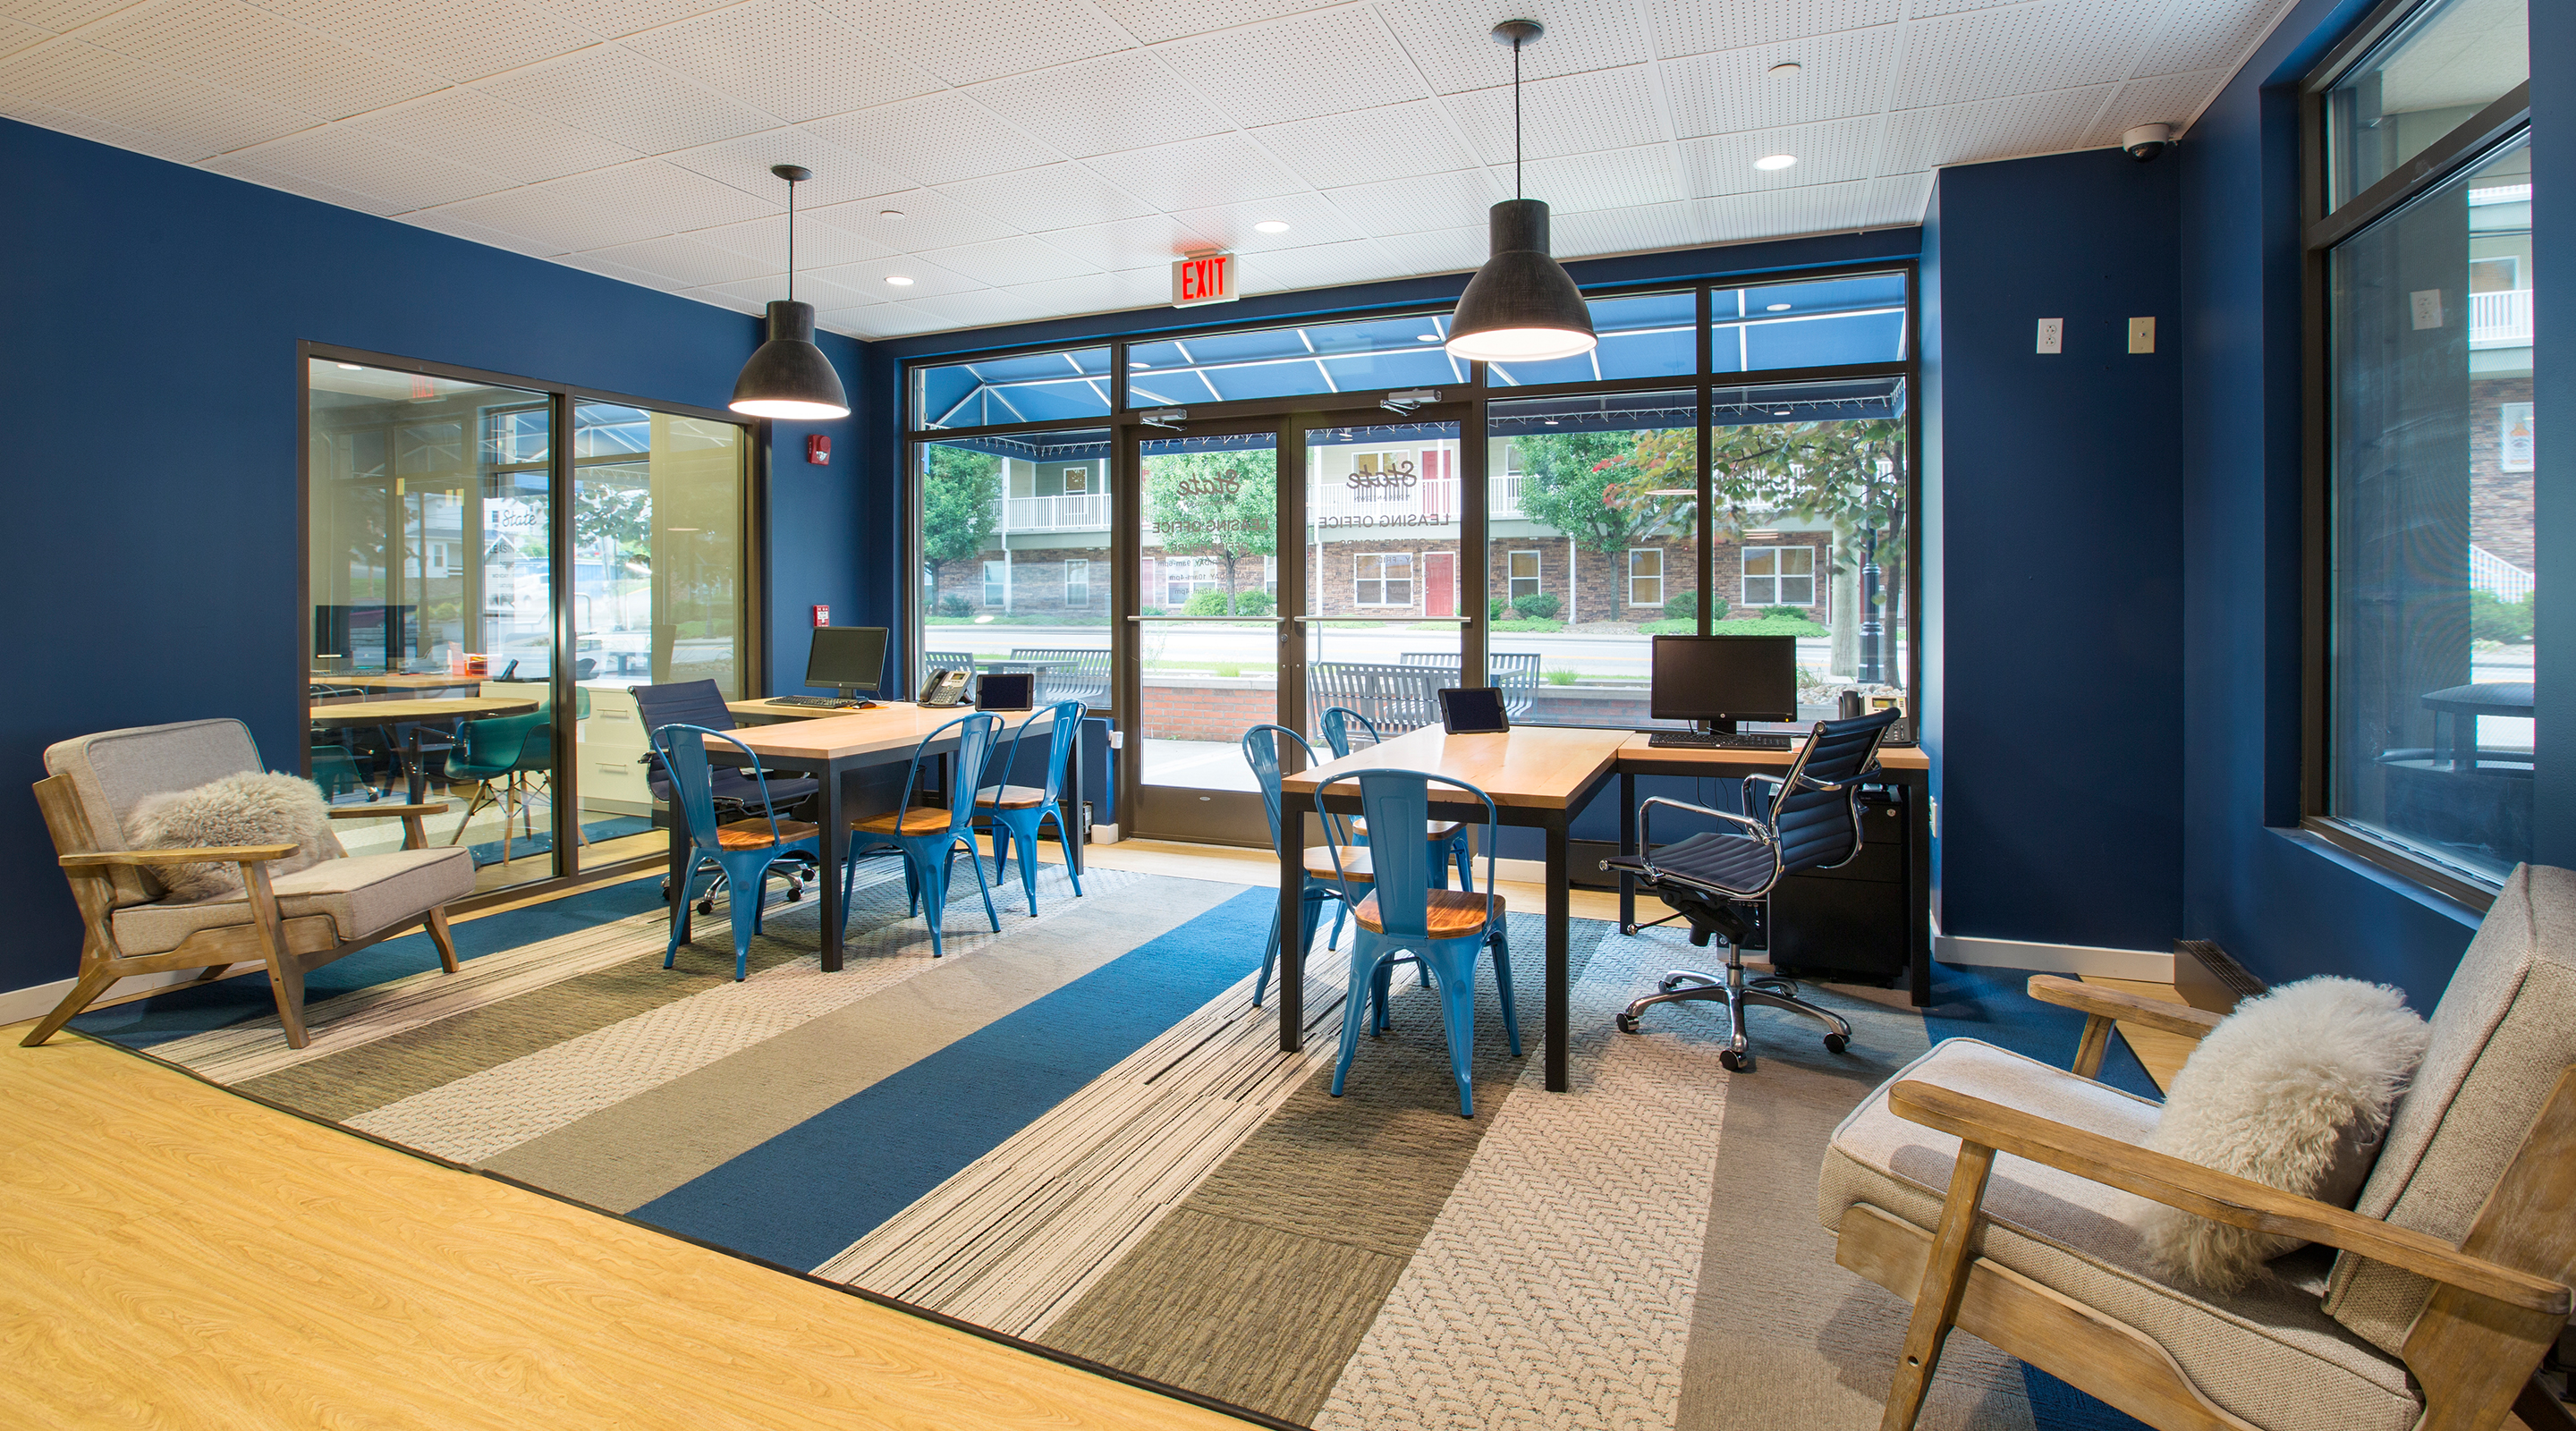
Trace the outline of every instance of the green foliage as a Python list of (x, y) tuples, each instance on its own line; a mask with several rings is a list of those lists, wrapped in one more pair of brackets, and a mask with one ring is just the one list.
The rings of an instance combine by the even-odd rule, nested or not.
[(1520, 500), (1524, 514), (1603, 554), (1618, 554), (1646, 536), (1686, 518), (1693, 500), (1653, 496), (1654, 491), (1693, 484), (1696, 436), (1691, 430), (1652, 429), (1638, 432), (1583, 432), (1524, 435), (1512, 440), (1528, 480)]
[[(1146, 521), (1157, 529), (1163, 550), (1169, 554), (1211, 556), (1222, 566), (1226, 594), (1239, 592), (1239, 562), (1276, 553), (1276, 466), (1267, 449), (1158, 455), (1145, 460), (1143, 497)], [(1258, 561), (1249, 570), (1258, 586)]]
[(937, 612), (943, 616), (960, 619), (969, 618), (974, 614), (972, 606), (964, 596), (952, 593), (940, 598), (936, 604)]
[(2534, 637), (2536, 596), (2517, 602), (2503, 602), (2494, 592), (2473, 589), (2470, 593), (2470, 621), (2472, 638), (2476, 640), (2509, 643), (2528, 642)]
[(1492, 597), (1489, 602), (1488, 614), (1489, 620), (1498, 621), (1505, 619), (1508, 608), (1506, 601), (1501, 597)]
[(1576, 671), (1565, 669), (1551, 669), (1543, 672), (1543, 678), (1547, 684), (1560, 687), (1573, 686), (1580, 676)]
[(1501, 632), (1544, 633), (1562, 632), (1565, 628), (1564, 621), (1551, 619), (1527, 618), (1498, 620), (1490, 624), (1490, 630)]
[(1663, 605), (1665, 619), (1689, 622), (1696, 622), (1698, 596), (1696, 592), (1684, 592), (1667, 599)]
[(622, 557), (642, 556), (649, 562), (651, 542), (650, 489), (646, 486), (622, 486), (603, 481), (586, 480), (575, 484), (574, 539), (577, 546), (589, 546), (605, 541), (615, 543)]
[(1232, 662), (1222, 662), (1215, 665), (1212, 672), (1214, 676), (1221, 678), (1239, 678), (1242, 674), (1242, 667), (1240, 663)]
[(1266, 616), (1275, 609), (1275, 600), (1266, 589), (1257, 587), (1237, 593), (1235, 600), (1235, 614), (1250, 616)]
[(1562, 601), (1552, 593), (1540, 592), (1525, 595), (1514, 599), (1511, 605), (1523, 618), (1548, 619), (1555, 618), (1562, 608)]
[(1812, 621), (1812, 613), (1809, 608), (1793, 605), (1773, 605), (1762, 609), (1761, 615), (1766, 618), (1802, 621)]
[[(921, 505), (922, 559), (934, 584), (946, 562), (971, 558), (981, 551), (996, 529), (1002, 482), (1002, 460), (997, 456), (942, 444), (927, 448), (927, 469), (922, 478)], [(945, 613), (947, 597), (939, 605)]]
[(1829, 635), (1828, 628), (1810, 619), (1766, 616), (1739, 618), (1712, 624), (1712, 633), (1730, 635), (1788, 635), (1806, 637), (1819, 637)]
[(1181, 614), (1194, 617), (1209, 617), (1229, 614), (1227, 610), (1227, 593), (1217, 588), (1208, 588), (1194, 592), (1186, 602)]
[(1695, 634), (1697, 628), (1696, 617), (1679, 619), (1666, 619), (1642, 623), (1637, 627), (1639, 634), (1652, 635), (1674, 634), (1679, 635)]

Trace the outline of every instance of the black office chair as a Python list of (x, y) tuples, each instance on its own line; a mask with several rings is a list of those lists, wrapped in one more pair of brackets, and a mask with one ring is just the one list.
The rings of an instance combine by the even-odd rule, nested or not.
[[(1769, 787), (1766, 815), (1759, 819), (1658, 797), (1640, 802), (1640, 855), (1602, 861), (1602, 870), (1629, 873), (1690, 923), (1692, 945), (1705, 948), (1714, 934), (1726, 940), (1728, 957), (1724, 978), (1685, 969), (1666, 974), (1654, 994), (1638, 998), (1616, 1020), (1621, 1032), (1638, 1033), (1638, 1016), (1653, 1004), (1688, 1001), (1719, 1002), (1727, 1011), (1731, 1046), (1720, 1052), (1721, 1065), (1732, 1072), (1752, 1069), (1744, 1016), (1748, 1004), (1802, 1013), (1825, 1025), (1828, 1052), (1844, 1052), (1852, 1033), (1847, 1020), (1797, 996), (1795, 982), (1776, 975), (1747, 980), (1740, 950), (1772, 888), (1786, 875), (1845, 864), (1862, 849), (1859, 788), (1874, 773), (1876, 753), (1899, 713), (1888, 711), (1871, 716), (1815, 724), (1784, 776), (1750, 775), (1743, 782), (1743, 808), (1754, 810), (1756, 783)], [(1738, 828), (1703, 832), (1658, 849), (1652, 841), (1648, 816), (1657, 805), (1694, 812)]]
[[(721, 731), (737, 727), (718, 683), (711, 678), (696, 681), (631, 687), (629, 691), (648, 737), (667, 725), (683, 724)], [(720, 820), (781, 813), (819, 791), (819, 782), (812, 778), (769, 778), (764, 802), (761, 783), (747, 771), (732, 767), (717, 767), (711, 771), (711, 792)], [(648, 751), (641, 761), (648, 766), (648, 785), (654, 798), (667, 804), (672, 800), (672, 780), (658, 753)], [(699, 912), (712, 915), (714, 896), (726, 886), (721, 875), (699, 901)], [(800, 877), (788, 875), (788, 899), (800, 899), (803, 891)], [(819, 865), (809, 857), (793, 857), (819, 877)], [(663, 894), (667, 902), (673, 895), (666, 876)]]

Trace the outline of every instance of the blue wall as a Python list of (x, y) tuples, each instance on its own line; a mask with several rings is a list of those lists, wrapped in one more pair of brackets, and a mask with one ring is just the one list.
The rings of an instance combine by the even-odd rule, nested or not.
[[(2185, 554), (2183, 921), (2187, 935), (2212, 939), (2269, 981), (2327, 972), (2396, 983), (2424, 1008), (2439, 997), (2476, 918), (2298, 835), (2301, 673), (2300, 275), (2296, 83), (2367, 8), (2362, 0), (2309, 0), (2291, 11), (2180, 144), (2182, 302), (2189, 346), (2183, 379)], [(2535, 860), (2576, 865), (2576, 772), (2550, 756), (2576, 748), (2576, 693), (2564, 611), (2556, 613), (2537, 675), (2542, 784), (2536, 801)], [(2576, 152), (2545, 137), (2534, 148), (2537, 235), (2544, 267), (2565, 267), (2576, 240)], [(2543, 444), (2538, 458), (2539, 549), (2553, 557), (2576, 550), (2576, 472), (2564, 449)], [(2533, 78), (2535, 129), (2551, 135), (2576, 126), (2576, 74), (2545, 64)], [(2576, 49), (2576, 8), (2531, 5), (2531, 53), (2565, 55)], [(2541, 361), (2536, 395), (2540, 417), (2563, 432), (2576, 422), (2576, 380)], [(2576, 290), (2548, 285), (2541, 294), (2540, 338), (2576, 330)]]
[[(1926, 434), (1927, 504), (1938, 504), (1927, 538), (1927, 623), (1934, 631), (1926, 734), (1940, 771), (1939, 897), (1943, 931), (1952, 936), (2163, 950), (2180, 934), (2181, 590), (2176, 232), (2178, 168), (2169, 161), (2141, 165), (2110, 149), (1948, 169), (1939, 174), (1931, 293), (1940, 317), (1933, 373), (1939, 415)], [(2155, 353), (2129, 354), (2126, 329), (2133, 316), (2159, 320)], [(2063, 353), (2035, 352), (2038, 319), (2064, 319)]]
[[(758, 335), (755, 318), (6, 120), (0, 123), (0, 394), (5, 394), (16, 626), (8, 663), (17, 698), (0, 715), (0, 756), (19, 781), (38, 780), (47, 743), (92, 731), (219, 714), (245, 718), (272, 766), (297, 760), (304, 658), (297, 604), (299, 339), (577, 384), (648, 399), (721, 408)], [(868, 604), (848, 537), (865, 509), (883, 510), (890, 473), (860, 475), (872, 427), (833, 423), (834, 466), (803, 464), (804, 424), (776, 427), (771, 517), (773, 670), (802, 675), (804, 606), (828, 600), (839, 622), (888, 619), (890, 608)], [(0, 990), (68, 978), (76, 968), (79, 926), (32, 799), (0, 796), (0, 903), (28, 917), (20, 935), (0, 945)], [(861, 345), (824, 339), (856, 394)]]

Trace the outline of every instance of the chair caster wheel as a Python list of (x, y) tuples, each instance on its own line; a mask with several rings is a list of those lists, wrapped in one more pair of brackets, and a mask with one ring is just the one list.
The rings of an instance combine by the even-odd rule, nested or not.
[(1732, 1049), (1722, 1050), (1719, 1059), (1721, 1067), (1730, 1072), (1740, 1072), (1752, 1070), (1754, 1059), (1748, 1054), (1740, 1053)]
[(1634, 936), (1638, 931), (1638, 926), (1632, 924), (1622, 923), (1619, 927), (1619, 932), (1624, 936)]
[(1636, 1016), (1625, 1011), (1616, 1016), (1615, 1024), (1620, 1032), (1632, 1035), (1638, 1033), (1638, 1022)]
[(1848, 1039), (1843, 1035), (1836, 1033), (1828, 1033), (1823, 1038), (1824, 1046), (1829, 1053), (1838, 1054), (1844, 1053), (1848, 1046)]
[(1658, 981), (1658, 992), (1669, 993), (1679, 987), (1682, 981), (1676, 978), (1669, 976)]
[(700, 901), (696, 906), (696, 913), (705, 916), (712, 916), (714, 912), (714, 904), (711, 897)]
[(791, 903), (800, 901), (803, 893), (801, 886), (791, 884), (788, 888), (785, 895), (786, 901)]

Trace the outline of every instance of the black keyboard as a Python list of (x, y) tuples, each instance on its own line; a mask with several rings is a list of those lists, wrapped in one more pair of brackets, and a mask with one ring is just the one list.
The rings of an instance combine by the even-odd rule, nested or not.
[(848, 698), (790, 695), (770, 698), (767, 704), (811, 708), (840, 709), (859, 709), (871, 707), (874, 702), (865, 702)]
[(1786, 734), (1752, 733), (1703, 733), (1691, 731), (1658, 730), (1650, 733), (1649, 742), (1650, 747), (1668, 748), (1786, 751), (1793, 747), (1793, 738)]

